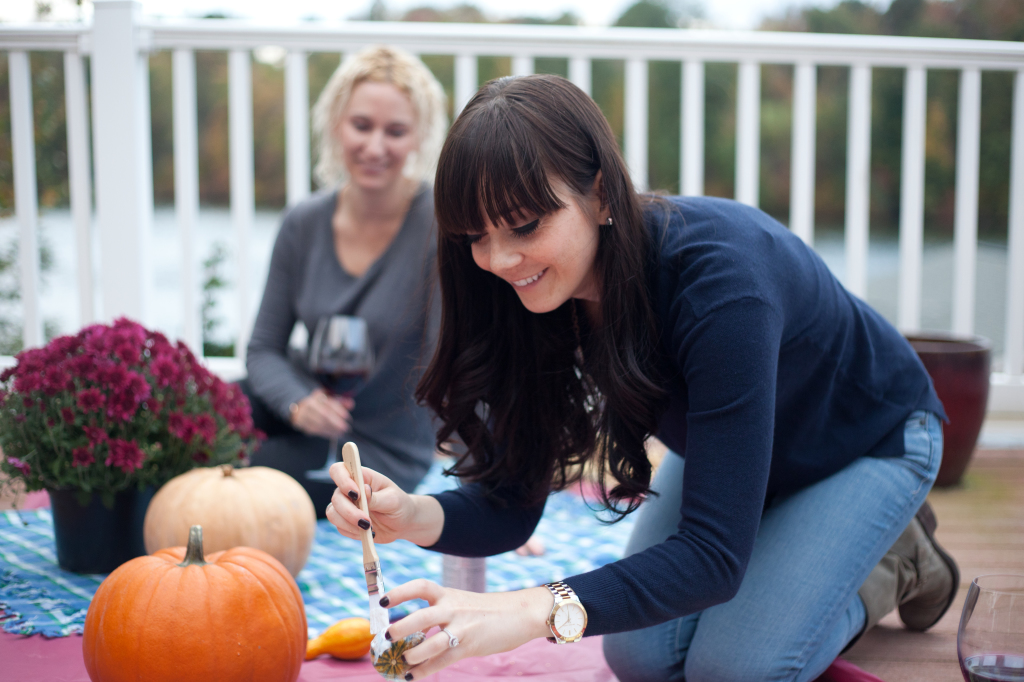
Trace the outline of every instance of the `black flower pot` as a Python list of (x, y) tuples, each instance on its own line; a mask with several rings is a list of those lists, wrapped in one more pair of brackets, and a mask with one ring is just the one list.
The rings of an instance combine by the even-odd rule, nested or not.
[(86, 505), (80, 504), (78, 490), (48, 490), (51, 504), (58, 563), (63, 570), (79, 573), (108, 573), (130, 559), (146, 554), (143, 532), (145, 514), (156, 489), (150, 486), (141, 491), (134, 487), (115, 494), (113, 507), (108, 509), (97, 494), (93, 494)]

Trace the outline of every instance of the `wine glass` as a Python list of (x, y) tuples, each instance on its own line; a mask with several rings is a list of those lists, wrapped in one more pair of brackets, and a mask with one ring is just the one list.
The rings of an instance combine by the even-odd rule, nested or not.
[[(350, 397), (359, 390), (374, 367), (375, 359), (366, 321), (358, 316), (334, 315), (320, 319), (310, 340), (308, 362), (310, 370), (329, 394)], [(338, 437), (332, 437), (329, 442), (328, 456), (323, 468), (305, 472), (308, 479), (327, 482), (331, 480), (329, 473), (330, 467), (338, 461)]]
[(1024, 575), (982, 575), (972, 580), (964, 605), (957, 636), (958, 657), (965, 682), (1024, 682)]

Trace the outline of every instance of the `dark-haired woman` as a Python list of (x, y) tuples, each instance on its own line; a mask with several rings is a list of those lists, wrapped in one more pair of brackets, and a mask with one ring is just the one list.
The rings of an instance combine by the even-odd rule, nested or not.
[[(450, 554), (482, 557), (517, 547), (541, 518), (547, 493), (577, 481), (586, 462), (615, 481), (605, 500), (623, 515), (641, 509), (625, 559), (548, 586), (501, 594), (466, 594), (420, 580), (392, 589), (381, 601), (388, 606), (421, 597), (431, 605), (390, 626), (392, 640), (436, 625), (445, 628), (405, 655), (414, 667), (406, 679), (420, 679), (461, 658), (505, 651), (539, 636), (570, 643), (583, 635), (605, 635), (605, 655), (620, 680), (807, 680), (816, 678), (860, 634), (897, 606), (907, 627), (924, 630), (938, 620), (954, 599), (959, 578), (953, 560), (933, 541), (934, 519), (922, 505), (940, 464), (943, 409), (915, 352), (880, 315), (843, 289), (812, 250), (764, 213), (727, 200), (643, 197), (634, 190), (607, 123), (594, 103), (570, 82), (550, 75), (494, 80), (479, 91), (454, 124), (441, 155), (435, 188), (443, 310), (439, 346), (418, 393), (440, 418), (439, 446), (457, 433), (468, 449), (453, 468), (464, 486), (437, 496), (408, 496), (378, 473), (364, 470), (371, 510), (367, 519), (350, 501), (356, 486), (340, 466), (331, 473), (338, 487), (327, 516), (345, 534), (355, 538), (360, 525), (372, 524), (379, 542), (402, 538)], [(654, 433), (673, 450), (653, 481), (643, 442)]]

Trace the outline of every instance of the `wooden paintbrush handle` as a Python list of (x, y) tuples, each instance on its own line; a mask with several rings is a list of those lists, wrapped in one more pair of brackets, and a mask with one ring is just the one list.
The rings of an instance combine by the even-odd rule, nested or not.
[[(342, 449), (342, 458), (346, 468), (356, 484), (359, 496), (358, 504), (365, 515), (369, 518), (368, 503), (365, 494), (365, 484), (362, 477), (360, 457), (357, 446), (351, 442), (346, 442)], [(362, 530), (362, 539), (364, 563), (379, 562), (373, 541), (372, 530)]]

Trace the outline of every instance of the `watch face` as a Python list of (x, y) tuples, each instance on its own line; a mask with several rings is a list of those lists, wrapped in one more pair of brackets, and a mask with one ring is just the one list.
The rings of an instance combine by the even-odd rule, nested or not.
[(586, 623), (586, 617), (584, 611), (578, 604), (573, 603), (561, 604), (553, 617), (553, 627), (561, 638), (566, 639), (573, 639), (578, 637), (584, 630)]

